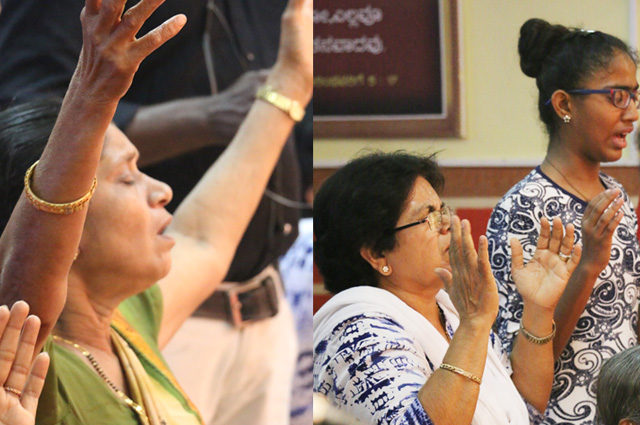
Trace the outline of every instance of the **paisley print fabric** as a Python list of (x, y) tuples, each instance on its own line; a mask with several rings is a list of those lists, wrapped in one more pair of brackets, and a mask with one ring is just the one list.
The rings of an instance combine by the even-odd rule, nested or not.
[[(640, 277), (639, 248), (637, 235), (637, 218), (628, 196), (620, 184), (611, 177), (601, 173), (600, 178), (606, 188), (620, 188), (624, 199), (622, 210), (625, 215), (614, 233), (609, 265), (600, 273), (590, 297), (565, 350), (555, 365), (554, 380), (546, 424), (568, 424), (595, 425), (596, 405), (595, 385), (597, 375), (604, 361), (616, 353), (635, 345), (637, 341), (638, 286)], [(524, 251), (525, 263), (533, 257), (540, 228), (540, 220), (543, 215), (550, 221), (555, 217), (560, 217), (564, 225), (571, 223), (576, 227), (576, 243), (581, 243), (581, 219), (587, 204), (555, 184), (538, 167), (515, 186), (503, 197), (493, 211), (487, 229), (491, 265), (498, 285), (500, 301), (500, 308), (495, 329), (503, 343), (506, 351), (510, 352), (514, 337), (519, 327), (522, 314), (522, 302), (511, 277), (511, 256), (509, 240), (514, 237), (520, 240)]]

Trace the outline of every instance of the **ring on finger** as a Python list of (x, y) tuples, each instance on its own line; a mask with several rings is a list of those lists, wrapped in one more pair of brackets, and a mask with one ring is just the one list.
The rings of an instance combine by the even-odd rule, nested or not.
[(15, 395), (19, 398), (21, 398), (23, 392), (15, 388), (7, 386), (4, 386), (4, 390), (11, 393)]
[(558, 255), (563, 262), (568, 262), (571, 257), (572, 256), (564, 254), (561, 252), (559, 252)]

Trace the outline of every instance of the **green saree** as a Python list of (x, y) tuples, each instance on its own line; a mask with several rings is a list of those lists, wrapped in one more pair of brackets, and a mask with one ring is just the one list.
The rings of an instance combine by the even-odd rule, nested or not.
[(50, 336), (43, 349), (51, 356), (51, 363), (40, 400), (36, 417), (36, 425), (147, 425), (189, 425), (202, 423), (196, 408), (184, 393), (167, 367), (160, 353), (157, 341), (162, 312), (162, 296), (159, 288), (155, 285), (148, 290), (123, 302), (119, 307), (111, 324), (119, 356), (124, 365), (129, 387), (136, 390), (130, 396), (147, 410), (149, 422), (140, 417), (131, 407), (127, 406), (83, 360), (67, 346), (55, 343)]

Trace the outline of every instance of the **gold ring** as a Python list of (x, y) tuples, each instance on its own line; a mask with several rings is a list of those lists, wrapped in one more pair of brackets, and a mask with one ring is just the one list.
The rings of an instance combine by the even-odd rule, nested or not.
[(559, 252), (558, 255), (563, 262), (567, 263), (571, 257), (570, 255), (566, 255), (561, 252)]
[(4, 390), (11, 393), (15, 394), (18, 398), (21, 398), (22, 394), (22, 391), (19, 390), (12, 387), (6, 386), (4, 386)]

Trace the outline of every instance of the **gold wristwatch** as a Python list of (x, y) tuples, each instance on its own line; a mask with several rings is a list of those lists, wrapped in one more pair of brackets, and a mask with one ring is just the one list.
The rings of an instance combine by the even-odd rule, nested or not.
[(298, 122), (302, 120), (305, 114), (305, 110), (298, 102), (287, 97), (275, 91), (271, 86), (263, 85), (258, 90), (256, 94), (256, 98), (267, 102), (273, 105), (287, 114), (295, 121)]

